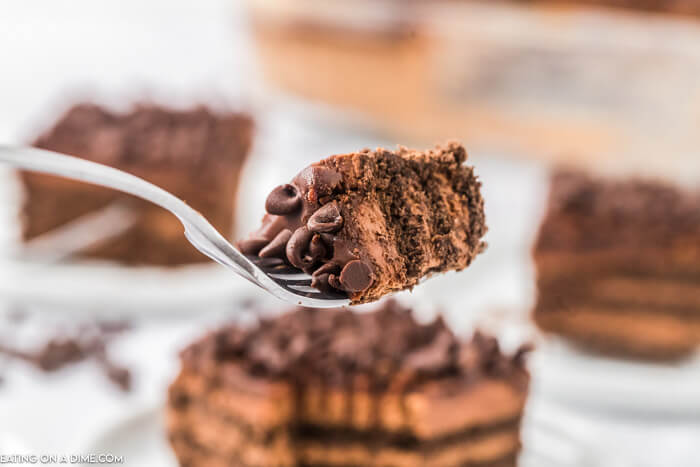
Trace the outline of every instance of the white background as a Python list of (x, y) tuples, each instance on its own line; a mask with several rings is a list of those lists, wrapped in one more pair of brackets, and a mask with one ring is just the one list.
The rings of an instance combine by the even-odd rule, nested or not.
[[(181, 107), (198, 101), (221, 107), (247, 109), (255, 112), (259, 123), (258, 137), (241, 198), (239, 214), (242, 230), (249, 229), (260, 215), (262, 197), (274, 185), (289, 178), (301, 165), (334, 152), (342, 152), (386, 142), (368, 136), (343, 134), (336, 129), (315, 127), (288, 115), (285, 104), (272, 108), (255, 105), (260, 90), (241, 6), (233, 0), (120, 0), (28, 0), (0, 2), (0, 143), (25, 143), (75, 99), (96, 99), (117, 108), (127, 108), (133, 101), (146, 98)], [(78, 365), (48, 376), (16, 363), (6, 370), (6, 383), (0, 387), (0, 453), (77, 453), (89, 448), (119, 422), (162, 403), (166, 387), (177, 368), (177, 351), (214, 322), (237, 315), (236, 297), (227, 297), (217, 308), (191, 309), (169, 315), (150, 316), (148, 307), (127, 312), (139, 315), (137, 328), (122, 339), (114, 350), (119, 360), (135, 369), (135, 390), (126, 396), (110, 386), (92, 365)], [(517, 339), (530, 332), (524, 321), (532, 296), (532, 274), (528, 252), (546, 188), (546, 171), (536, 165), (510, 162), (478, 154), (473, 158), (483, 179), (490, 228), (490, 250), (466, 272), (433, 279), (408, 297), (430, 310), (441, 305), (457, 330), (467, 332), (477, 320)], [(673, 402), (674, 391), (657, 378), (654, 369), (623, 366), (625, 374), (640, 375), (638, 384), (628, 384), (621, 389), (635, 403), (619, 411), (620, 398), (606, 401), (595, 389), (618, 380), (621, 373), (594, 363), (589, 387), (575, 389), (556, 380), (556, 367), (539, 368), (548, 378), (536, 379), (533, 408), (547, 414), (561, 430), (603, 459), (594, 465), (667, 466), (700, 466), (700, 429), (697, 417), (683, 411), (685, 400)], [(686, 378), (683, 394), (698, 381), (688, 377), (688, 365), (666, 374)], [(582, 403), (553, 402), (570, 392), (591, 396)], [(30, 324), (21, 339), (31, 341), (47, 324)], [(38, 321), (72, 319), (45, 306), (37, 308), (49, 316)], [(6, 216), (0, 216), (0, 240), (15, 228)], [(654, 383), (654, 397), (636, 387)], [(646, 403), (660, 407), (653, 416), (645, 412)], [(558, 389), (557, 398), (546, 387), (551, 380)], [(9, 179), (0, 178), (7, 200)], [(503, 327), (501, 315), (518, 325)], [(0, 339), (14, 330), (0, 328)], [(172, 463), (165, 450), (160, 461)], [(12, 274), (5, 271), (4, 281), (12, 281)], [(127, 465), (144, 465), (132, 459)], [(0, 360), (0, 369), (9, 364)]]

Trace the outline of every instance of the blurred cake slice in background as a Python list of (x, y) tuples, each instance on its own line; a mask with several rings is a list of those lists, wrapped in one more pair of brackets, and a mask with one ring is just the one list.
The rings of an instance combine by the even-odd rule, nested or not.
[(683, 190), (660, 182), (641, 180), (598, 178), (579, 172), (561, 171), (553, 175), (548, 211), (541, 227), (534, 251), (537, 274), (538, 296), (533, 318), (542, 330), (560, 335), (590, 350), (611, 354), (660, 360), (681, 357), (694, 351), (700, 344), (700, 192)]
[[(606, 0), (516, 0), (512, 1), (444, 0), (246, 0), (252, 24), (251, 30), (262, 74), (270, 88), (292, 96), (300, 115), (315, 115), (317, 121), (378, 132), (415, 146), (451, 138), (466, 140), (474, 153), (526, 157), (575, 163), (585, 168), (597, 168), (604, 163), (620, 169), (646, 169), (646, 173), (688, 174), (683, 168), (690, 165), (700, 174), (698, 118), (700, 54), (699, 2), (692, 0), (646, 1)], [(668, 155), (662, 160), (656, 156), (664, 151)], [(668, 152), (668, 141), (673, 141), (673, 151)]]
[[(129, 113), (118, 114), (92, 104), (81, 104), (68, 110), (52, 128), (37, 138), (33, 146), (75, 156), (111, 166), (138, 176), (165, 189), (185, 201), (207, 218), (224, 236), (231, 237), (234, 221), (234, 211), (239, 175), (252, 142), (253, 122), (248, 115), (233, 113), (217, 113), (202, 107), (179, 111), (148, 105), (135, 106)], [(161, 208), (136, 198), (108, 189), (38, 173), (22, 172), (20, 176), (24, 189), (22, 213), (23, 238), (29, 247), (34, 242), (46, 245), (45, 239), (60, 231), (65, 238), (66, 227), (84, 223), (80, 235), (86, 237), (85, 247), (76, 253), (80, 257), (116, 261), (127, 264), (178, 265), (205, 261), (205, 257), (186, 241), (182, 227), (176, 218)], [(116, 217), (100, 214), (117, 212)]]
[(231, 326), (215, 331), (188, 347), (182, 354), (182, 370), (170, 388), (168, 408), (168, 435), (181, 466), (235, 465), (270, 466), (460, 467), (464, 466), (515, 467), (520, 447), (520, 423), (528, 390), (529, 376), (524, 366), (524, 347), (511, 356), (503, 355), (496, 340), (478, 333), (469, 341), (458, 339), (440, 318), (428, 324), (419, 324), (409, 310), (390, 300), (372, 312), (358, 313), (348, 310), (320, 310), (298, 309), (248, 328)]
[(574, 6), (572, 5), (592, 6), (596, 6), (608, 8), (612, 10), (617, 9), (625, 9), (635, 11), (666, 13), (671, 13), (681, 15), (700, 16), (700, 3), (695, 0), (655, 0), (651, 1), (647, 0), (512, 0), (516, 3), (544, 4)]
[(238, 244), (243, 253), (288, 264), (311, 275), (313, 286), (323, 291), (344, 293), (355, 303), (374, 301), (389, 293), (412, 288), (429, 275), (467, 268), (487, 246), (482, 239), (487, 230), (480, 182), (472, 167), (464, 165), (468, 155), (462, 145), (452, 142), (425, 152), (400, 147), (395, 151), (380, 149), (331, 156), (305, 168), (288, 184), (277, 186), (268, 197), (265, 206), (267, 212), (260, 228)]
[(388, 117), (401, 126), (411, 125), (423, 116), (414, 113), (426, 98), (425, 92), (431, 83), (433, 70), (428, 66), (434, 49), (431, 38), (422, 32), (415, 10), (416, 2), (389, 0), (363, 0), (357, 1), (335, 0), (249, 0), (255, 42), (264, 76), (277, 87), (304, 98), (337, 106), (341, 109), (368, 113), (373, 124), (384, 124)]

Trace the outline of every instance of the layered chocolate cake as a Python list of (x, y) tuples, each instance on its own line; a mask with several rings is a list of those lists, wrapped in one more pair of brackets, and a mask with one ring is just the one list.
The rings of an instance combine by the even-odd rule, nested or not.
[(454, 467), (461, 466), (500, 467), (515, 466), (520, 446), (519, 427), (530, 379), (523, 363), (525, 347), (509, 357), (502, 353), (496, 340), (478, 333), (469, 342), (457, 339), (440, 318), (429, 324), (418, 324), (409, 310), (390, 300), (374, 312), (358, 313), (347, 310), (296, 310), (246, 329), (230, 325), (206, 336), (182, 352), (182, 370), (169, 390), (168, 435), (181, 466), (327, 466), (400, 467), (417, 466)]
[(537, 273), (538, 298), (534, 314), (535, 321), (543, 330), (561, 335), (590, 349), (607, 353), (654, 359), (676, 358), (692, 352), (700, 343), (700, 192), (687, 192), (667, 184), (643, 180), (616, 180), (593, 177), (582, 173), (561, 171), (553, 176), (548, 211), (541, 227), (534, 251)]
[(288, 184), (276, 187), (266, 200), (266, 214), (261, 228), (239, 243), (242, 252), (264, 258), (275, 258), (312, 275), (314, 288), (346, 292), (353, 303), (373, 301), (388, 293), (413, 287), (423, 278), (434, 273), (466, 268), (485, 247), (482, 238), (486, 231), (481, 186), (471, 167), (464, 165), (467, 155), (465, 149), (456, 142), (424, 152), (400, 148), (396, 152), (382, 149), (332, 156), (306, 168)]
[[(184, 200), (208, 219), (225, 236), (232, 235), (234, 207), (240, 172), (252, 142), (252, 120), (246, 115), (231, 113), (216, 113), (203, 107), (181, 112), (142, 104), (126, 114), (116, 114), (95, 105), (86, 104), (73, 107), (48, 131), (33, 142), (34, 146), (75, 156), (115, 167), (143, 178), (163, 188)], [(127, 229), (79, 252), (79, 256), (117, 261), (130, 264), (177, 265), (202, 261), (207, 259), (187, 242), (183, 234), (183, 228), (174, 216), (155, 205), (112, 190), (42, 174), (28, 172), (20, 174), (25, 194), (22, 216), (24, 241), (29, 241), (112, 206), (118, 205), (127, 208), (135, 220)]]

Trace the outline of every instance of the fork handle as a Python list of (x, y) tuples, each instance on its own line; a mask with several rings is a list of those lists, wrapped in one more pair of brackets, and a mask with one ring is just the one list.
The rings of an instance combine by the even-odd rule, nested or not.
[(253, 278), (254, 272), (245, 256), (229, 243), (201, 214), (167, 191), (138, 177), (105, 165), (42, 149), (0, 145), (0, 161), (25, 170), (49, 174), (110, 188), (126, 193), (151, 202), (173, 213), (183, 225), (187, 239), (200, 251), (215, 261), (231, 268), (250, 281), (257, 284)]

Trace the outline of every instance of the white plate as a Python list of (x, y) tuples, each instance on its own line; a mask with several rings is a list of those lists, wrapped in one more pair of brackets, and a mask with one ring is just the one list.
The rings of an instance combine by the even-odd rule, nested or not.
[(181, 267), (171, 270), (153, 267), (127, 268), (104, 264), (45, 264), (6, 260), (0, 264), (0, 295), (4, 300), (59, 309), (84, 310), (92, 312), (146, 313), (198, 312), (248, 299), (259, 294), (257, 287), (219, 265), (211, 264)]
[(108, 429), (87, 447), (83, 452), (88, 453), (103, 453), (124, 457), (124, 466), (176, 467), (178, 464), (166, 438), (165, 431), (164, 415), (161, 409), (148, 409), (116, 424), (112, 428)]
[[(161, 408), (152, 408), (139, 413), (120, 422), (108, 429), (87, 446), (85, 453), (107, 453), (124, 457), (124, 465), (132, 466), (166, 467), (176, 467), (177, 463), (165, 435), (164, 415)], [(540, 418), (525, 418), (522, 435), (524, 445), (518, 467), (587, 467), (603, 465), (593, 457), (591, 450), (572, 439), (554, 425), (546, 423)]]
[(549, 338), (542, 343), (532, 357), (531, 366), (533, 377), (533, 389), (545, 398), (550, 398), (569, 405), (575, 405), (607, 411), (619, 411), (658, 416), (700, 416), (700, 356), (673, 364), (661, 364), (615, 359), (586, 354), (555, 338)]

